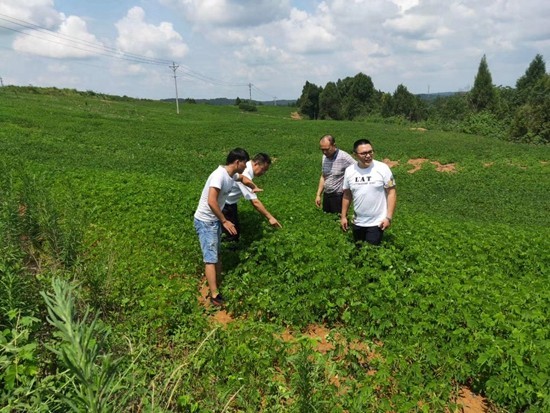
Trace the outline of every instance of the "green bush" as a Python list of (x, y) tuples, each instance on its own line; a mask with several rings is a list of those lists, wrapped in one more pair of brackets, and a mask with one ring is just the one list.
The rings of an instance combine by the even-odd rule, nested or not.
[(250, 112), (255, 112), (258, 110), (256, 105), (246, 102), (242, 102), (238, 104), (239, 109), (243, 111)]

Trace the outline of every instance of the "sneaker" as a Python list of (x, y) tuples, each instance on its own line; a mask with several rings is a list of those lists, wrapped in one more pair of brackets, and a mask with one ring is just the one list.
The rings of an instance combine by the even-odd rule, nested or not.
[(225, 303), (224, 299), (220, 293), (218, 293), (216, 297), (210, 297), (210, 301), (212, 305), (217, 306), (223, 306)]

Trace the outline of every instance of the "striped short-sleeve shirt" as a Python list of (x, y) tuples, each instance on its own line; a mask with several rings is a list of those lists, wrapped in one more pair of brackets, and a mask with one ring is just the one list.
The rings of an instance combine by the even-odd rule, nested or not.
[(355, 160), (345, 151), (337, 149), (332, 158), (329, 158), (323, 155), (322, 162), (322, 174), (325, 180), (324, 185), (324, 191), (326, 194), (341, 193), (343, 192), (343, 182), (345, 169), (349, 166), (355, 163)]

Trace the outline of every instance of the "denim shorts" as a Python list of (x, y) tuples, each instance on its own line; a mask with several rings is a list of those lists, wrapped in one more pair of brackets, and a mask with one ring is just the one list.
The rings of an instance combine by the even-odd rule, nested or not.
[(195, 218), (194, 221), (194, 225), (199, 238), (201, 248), (204, 262), (208, 264), (214, 264), (218, 262), (218, 255), (220, 250), (221, 234), (221, 228), (220, 221), (215, 221), (209, 222), (201, 221)]

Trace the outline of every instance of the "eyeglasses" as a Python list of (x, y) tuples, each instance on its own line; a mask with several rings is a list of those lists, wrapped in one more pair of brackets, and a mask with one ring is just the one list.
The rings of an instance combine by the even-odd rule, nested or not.
[(357, 155), (362, 156), (372, 155), (374, 151), (373, 150), (369, 150), (369, 151), (358, 153), (356, 153)]

